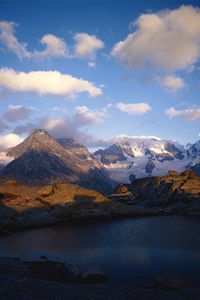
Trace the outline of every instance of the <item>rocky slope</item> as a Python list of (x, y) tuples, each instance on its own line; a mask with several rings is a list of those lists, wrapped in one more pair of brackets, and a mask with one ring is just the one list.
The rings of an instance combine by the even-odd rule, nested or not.
[(104, 196), (97, 191), (80, 188), (79, 186), (67, 183), (57, 183), (40, 187), (24, 185), (21, 184), (15, 180), (6, 180), (0, 184), (0, 231), (14, 230), (31, 227), (45, 226), (73, 219), (94, 218), (109, 218), (122, 215), (131, 215), (135, 216), (142, 215), (149, 215), (160, 214), (155, 210), (150, 208), (138, 207), (131, 207), (119, 201), (113, 201)]
[(98, 190), (105, 193), (109, 193), (112, 188), (112, 182), (109, 178), (107, 173), (102, 166), (89, 152), (85, 147), (77, 147), (65, 146), (54, 139), (45, 131), (37, 129), (27, 138), (23, 142), (7, 151), (6, 156), (8, 158), (13, 159), (3, 170), (1, 173), (1, 178), (13, 178), (18, 180), (27, 184), (41, 184), (54, 182), (60, 180), (75, 183), (81, 186)]
[(72, 219), (93, 218), (112, 218), (118, 216), (143, 216), (167, 214), (200, 215), (200, 177), (197, 177), (195, 173), (191, 171), (186, 171), (179, 175), (174, 171), (170, 171), (168, 176), (158, 177), (152, 177), (134, 180), (131, 184), (123, 185), (119, 185), (110, 196), (106, 197), (96, 191), (83, 189), (76, 185), (64, 183), (57, 183), (40, 187), (23, 185), (14, 180), (8, 180), (0, 184), (0, 231), (13, 230), (23, 228), (48, 225)]
[(177, 213), (177, 212), (195, 215), (200, 215), (200, 178), (193, 171), (187, 170), (180, 174), (174, 171), (169, 171), (169, 174), (166, 176), (161, 176), (145, 178), (133, 180), (131, 184), (124, 185), (122, 184), (116, 188), (115, 193), (118, 198), (120, 193), (123, 200), (135, 203), (139, 203), (142, 205), (150, 207), (159, 207), (163, 209), (166, 213), (168, 212)]
[(166, 175), (169, 170), (173, 169), (179, 172), (181, 172), (188, 168), (192, 159), (184, 147), (173, 142), (152, 138), (132, 138), (128, 141), (122, 137), (115, 141), (116, 143), (105, 149), (100, 149), (94, 153), (95, 157), (101, 162), (108, 171), (111, 177), (116, 181), (128, 183), (131, 177), (142, 178), (150, 176), (157, 176)]

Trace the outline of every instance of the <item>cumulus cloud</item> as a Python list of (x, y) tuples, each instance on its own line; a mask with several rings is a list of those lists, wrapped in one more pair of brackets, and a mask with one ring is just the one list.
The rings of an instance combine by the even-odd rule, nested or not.
[(74, 35), (74, 40), (76, 41), (75, 50), (75, 56), (79, 57), (80, 58), (89, 58), (94, 56), (97, 50), (99, 50), (103, 48), (104, 47), (104, 43), (94, 35), (90, 35), (87, 33), (78, 33)]
[(0, 135), (0, 151), (2, 151), (9, 148), (14, 146), (22, 142), (23, 140), (23, 138), (18, 135), (14, 133), (8, 133), (10, 134)]
[(26, 49), (27, 45), (26, 43), (20, 43), (16, 37), (15, 36), (15, 30), (17, 26), (18, 25), (14, 22), (0, 21), (0, 40), (2, 44), (6, 47), (6, 49), (13, 53), (14, 53), (20, 58), (29, 58), (31, 57), (31, 53)]
[(34, 120), (33, 122), (29, 122), (25, 124), (16, 126), (13, 131), (14, 133), (19, 135), (24, 134), (30, 134), (33, 130), (37, 128), (41, 128), (45, 129), (56, 138), (68, 137), (76, 139), (83, 143), (93, 140), (93, 136), (85, 131), (85, 128), (89, 125), (94, 124), (98, 124), (104, 121), (105, 117), (107, 116), (107, 112), (111, 105), (107, 105), (100, 110), (94, 110), (90, 109), (86, 106), (78, 106), (75, 108), (75, 112), (71, 117), (69, 114), (65, 114), (62, 118), (52, 118), (45, 116), (39, 119)]
[(35, 52), (31, 55), (41, 58), (56, 57), (67, 57), (68, 53), (67, 48), (67, 46), (63, 39), (62, 39), (51, 34), (47, 34), (42, 37), (41, 42), (45, 47), (45, 49), (41, 51), (33, 51)]
[(67, 98), (74, 98), (81, 93), (86, 92), (92, 97), (94, 97), (102, 94), (102, 90), (98, 87), (97, 87), (92, 83), (88, 81), (81, 79), (77, 78), (67, 74), (63, 74), (57, 71), (42, 71), (22, 72), (18, 72), (12, 69), (2, 68), (0, 71), (0, 88), (16, 92), (34, 92), (40, 95), (50, 94)]
[(119, 42), (115, 45), (112, 51), (112, 55), (127, 66), (132, 68), (149, 66), (166, 71), (175, 71), (190, 68), (199, 60), (200, 54), (200, 10), (191, 6), (182, 6), (175, 10), (168, 10), (157, 13), (143, 14), (133, 23), (136, 28), (135, 32), (128, 35), (126, 39)]
[(68, 53), (67, 48), (67, 46), (63, 39), (62, 39), (51, 34), (44, 35), (40, 41), (42, 45), (46, 46), (43, 50), (39, 51), (35, 50), (31, 52), (27, 50), (27, 44), (25, 43), (19, 42), (15, 34), (16, 27), (19, 25), (14, 22), (0, 21), (0, 41), (4, 46), (7, 50), (17, 55), (20, 59), (25, 58), (39, 58), (62, 57), (67, 57)]
[(200, 108), (188, 109), (182, 110), (178, 110), (173, 107), (170, 108), (165, 111), (166, 115), (170, 118), (173, 118), (179, 116), (184, 116), (187, 120), (191, 121), (200, 120)]
[(24, 120), (29, 119), (30, 115), (35, 109), (33, 107), (21, 105), (9, 105), (8, 109), (7, 110), (3, 116), (2, 119), (7, 121), (11, 123), (15, 123), (15, 122)]
[(105, 111), (101, 110), (92, 110), (90, 109), (86, 106), (77, 106), (76, 109), (75, 119), (76, 119), (78, 123), (83, 125), (94, 124), (98, 124), (103, 122), (105, 118)]
[(116, 105), (116, 108), (128, 114), (133, 115), (141, 115), (146, 113), (151, 110), (151, 108), (149, 104), (145, 103), (134, 103), (128, 104), (120, 102), (119, 101)]
[(185, 82), (181, 77), (175, 76), (165, 76), (161, 78), (157, 78), (158, 82), (164, 87), (168, 90), (169, 90), (174, 92), (186, 86)]

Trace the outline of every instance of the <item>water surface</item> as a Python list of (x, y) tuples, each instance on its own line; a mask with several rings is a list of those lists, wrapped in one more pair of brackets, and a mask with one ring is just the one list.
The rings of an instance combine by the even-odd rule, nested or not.
[(109, 282), (125, 284), (140, 284), (146, 282), (151, 282), (156, 278), (169, 278), (182, 280), (187, 285), (193, 286), (200, 285), (200, 236), (199, 232), (200, 226), (200, 218), (194, 217), (160, 216), (160, 217), (132, 218), (73, 223), (44, 228), (29, 230), (15, 233), (5, 237), (0, 237), (0, 256), (7, 256), (20, 257), (26, 259), (39, 259), (41, 255), (45, 255), (50, 259), (63, 261), (78, 265), (84, 270), (103, 272), (109, 277)]

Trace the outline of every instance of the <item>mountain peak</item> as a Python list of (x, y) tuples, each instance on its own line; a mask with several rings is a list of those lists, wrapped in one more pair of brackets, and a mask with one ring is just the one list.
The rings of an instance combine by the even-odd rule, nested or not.
[(41, 134), (49, 135), (48, 132), (42, 129), (37, 129), (33, 130), (34, 131), (30, 134), (35, 136), (36, 135), (43, 135)]
[(35, 129), (23, 142), (14, 147), (9, 149), (7, 153), (8, 156), (12, 156), (16, 158), (20, 156), (24, 153), (28, 151), (34, 150), (41, 151), (50, 151), (59, 152), (61, 145), (57, 143), (57, 141), (46, 131), (42, 129)]

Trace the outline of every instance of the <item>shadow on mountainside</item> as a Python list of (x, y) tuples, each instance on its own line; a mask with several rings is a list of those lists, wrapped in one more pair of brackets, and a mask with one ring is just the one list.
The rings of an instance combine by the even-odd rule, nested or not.
[(14, 160), (7, 165), (0, 174), (0, 179), (3, 180), (10, 178), (11, 179), (15, 179), (25, 184), (39, 186), (37, 185), (51, 184), (59, 180), (64, 182), (77, 184), (82, 187), (96, 190), (104, 194), (110, 194), (116, 184), (113, 180), (110, 179), (107, 173), (104, 169), (92, 168), (87, 169), (79, 168), (78, 162), (67, 161), (59, 157), (55, 154), (36, 150), (32, 150), (27, 152), (26, 152), (19, 157)]

